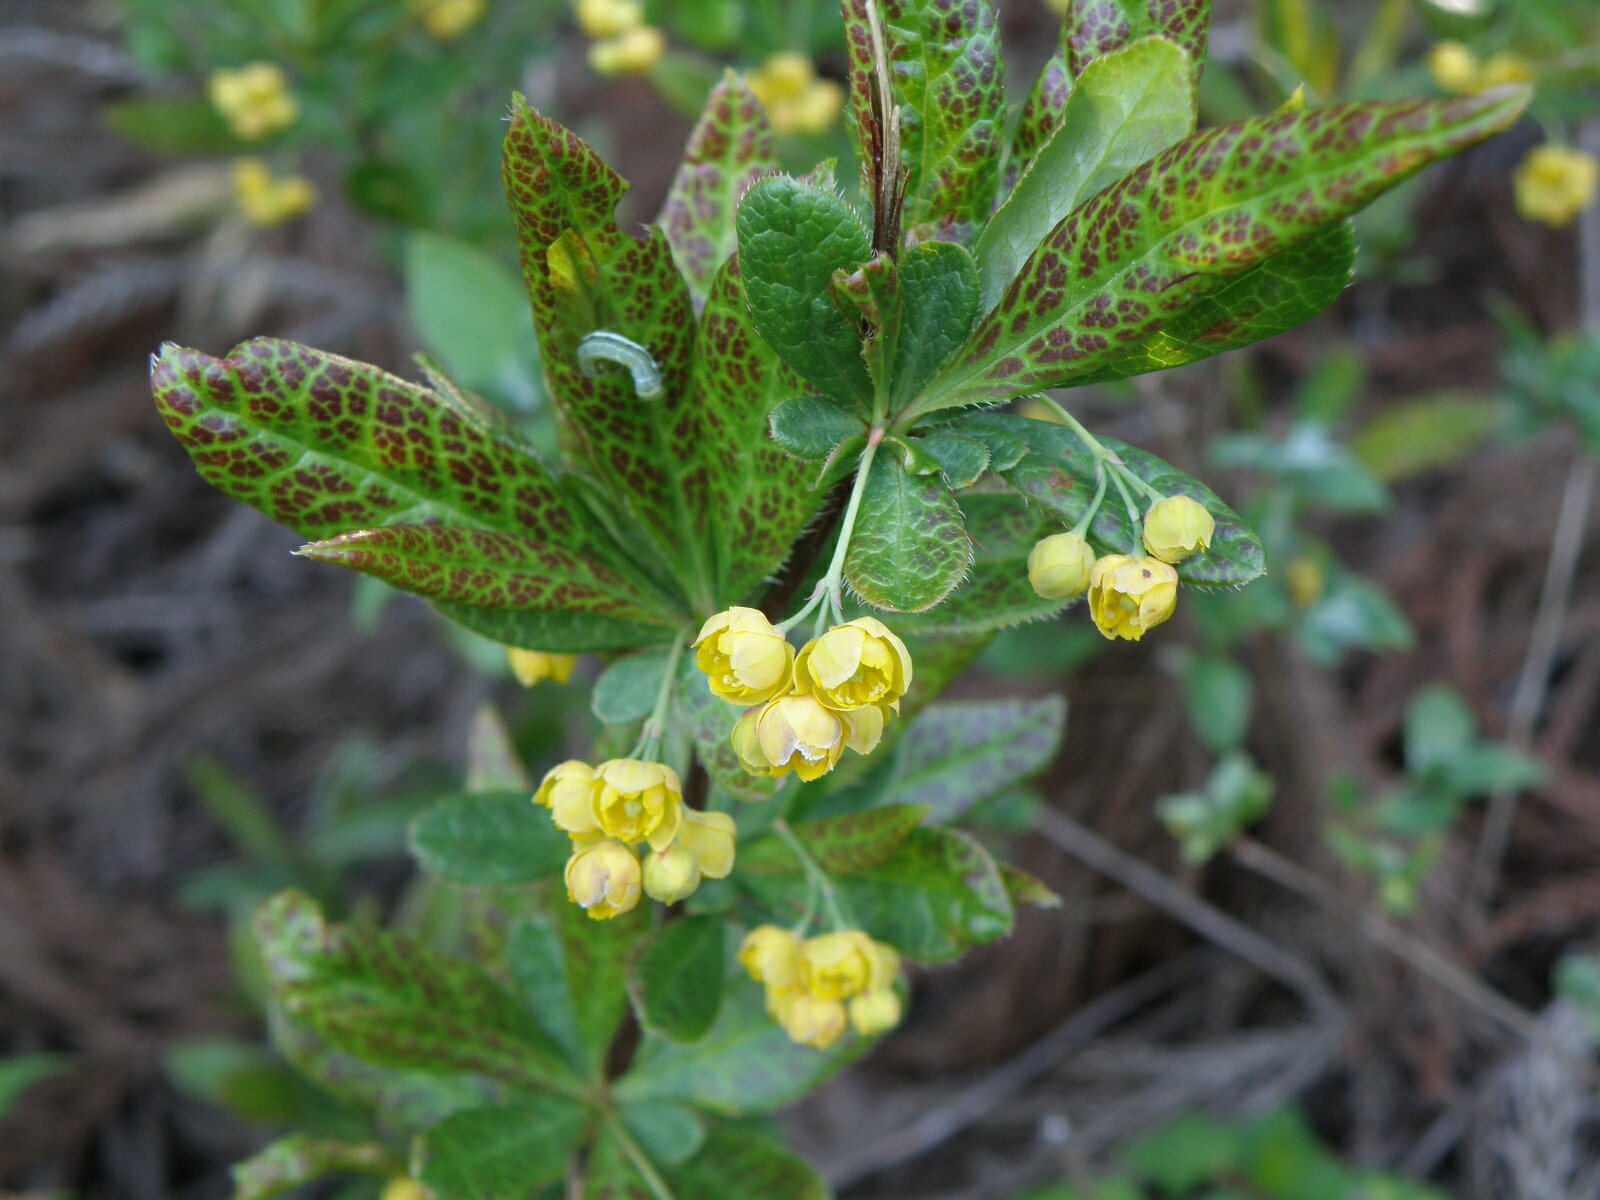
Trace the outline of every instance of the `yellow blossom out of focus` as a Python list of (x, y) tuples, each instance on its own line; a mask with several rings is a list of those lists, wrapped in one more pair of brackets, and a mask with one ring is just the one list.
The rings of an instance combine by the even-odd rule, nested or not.
[(646, 858), (643, 869), (643, 889), (651, 898), (666, 904), (677, 904), (691, 895), (698, 889), (702, 873), (694, 856), (681, 845), (676, 842), (662, 850), (654, 851)]
[(767, 1010), (795, 1042), (824, 1049), (833, 1044), (852, 1024), (862, 1036), (877, 1036), (898, 1024), (903, 1006), (893, 987), (900, 970), (899, 952), (858, 930), (841, 930), (804, 940), (791, 931), (767, 924), (749, 932), (737, 956), (754, 980), (765, 985)]
[(1517, 209), (1524, 218), (1558, 228), (1568, 225), (1594, 200), (1600, 180), (1600, 163), (1594, 156), (1570, 147), (1546, 144), (1535, 148), (1524, 160), (1515, 173), (1513, 181)]
[(577, 662), (577, 656), (531, 651), (507, 646), (507, 657), (513, 676), (525, 687), (532, 687), (544, 679), (550, 679), (559, 684), (564, 684), (569, 681)]
[(438, 41), (445, 42), (454, 40), (480, 21), (487, 11), (487, 0), (415, 0), (411, 7), (420, 20), (426, 32)]
[(758, 68), (746, 75), (746, 84), (762, 103), (766, 110), (774, 131), (780, 134), (820, 134), (832, 127), (843, 108), (844, 90), (837, 82), (817, 78), (812, 61), (804, 55), (793, 51), (785, 51), (772, 55)]
[(233, 182), (239, 207), (248, 222), (259, 227), (267, 227), (288, 221), (307, 212), (315, 204), (316, 192), (310, 181), (298, 175), (275, 176), (262, 160), (255, 158), (243, 158), (234, 163)]
[(387, 1181), (382, 1191), (380, 1200), (430, 1200), (429, 1193), (421, 1184), (408, 1176), (397, 1176)]
[(616, 37), (644, 24), (644, 9), (639, 0), (578, 0), (574, 11), (580, 28), (587, 37), (598, 40)]
[(1429, 52), (1428, 61), (1430, 73), (1437, 87), (1443, 91), (1460, 95), (1473, 94), (1481, 88), (1481, 64), (1470, 48), (1458, 41), (1447, 40), (1436, 43)]
[(235, 69), (217, 69), (210, 77), (207, 90), (210, 101), (225, 119), (235, 136), (246, 141), (256, 141), (292, 126), (298, 118), (298, 103), (289, 89), (287, 77), (280, 67), (271, 62), (257, 62)]
[(1313, 558), (1302, 556), (1290, 561), (1285, 568), (1284, 577), (1291, 604), (1298, 610), (1307, 609), (1321, 599), (1326, 589), (1326, 577), (1323, 567)]
[(1479, 90), (1488, 90), (1498, 87), (1528, 83), (1535, 78), (1532, 69), (1525, 59), (1513, 52), (1501, 52), (1491, 56), (1483, 65)]
[(607, 39), (593, 42), (589, 49), (589, 64), (600, 75), (645, 74), (657, 65), (665, 55), (667, 41), (661, 30), (652, 26), (639, 26)]

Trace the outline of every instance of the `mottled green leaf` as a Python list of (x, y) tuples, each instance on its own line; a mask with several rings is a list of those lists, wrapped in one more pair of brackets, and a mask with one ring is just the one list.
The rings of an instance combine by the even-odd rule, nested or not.
[(1007, 195), (1038, 152), (1058, 128), (1074, 84), (1067, 62), (1064, 25), (1062, 42), (1044, 65), (1022, 104), (1012, 137), (1002, 180), (1001, 195)]
[[(1071, 527), (1086, 513), (1095, 491), (1095, 463), (1075, 434), (1064, 426), (1000, 413), (970, 414), (951, 427), (964, 430), (996, 426), (1028, 443), (1030, 452), (1002, 476), (1014, 489)], [(1181, 581), (1198, 587), (1235, 587), (1252, 580), (1265, 572), (1265, 556), (1259, 539), (1227, 505), (1201, 483), (1147, 453), (1108, 437), (1099, 440), (1122, 459), (1131, 471), (1165, 495), (1187, 495), (1206, 507), (1217, 525), (1210, 549), (1186, 560), (1177, 567)], [(1088, 531), (1089, 539), (1101, 553), (1143, 553), (1139, 534), (1113, 489), (1108, 495)]]
[(824, 460), (843, 442), (851, 438), (864, 436), (867, 429), (865, 421), (852, 410), (827, 397), (816, 396), (798, 398), (784, 402), (772, 411), (770, 425), (771, 438), (788, 453), (807, 462)]
[(904, 251), (899, 261), (904, 310), (890, 398), (895, 409), (914, 399), (964, 341), (980, 311), (977, 266), (966, 248), (946, 242), (929, 242)]
[(1196, 102), (1188, 56), (1171, 41), (1153, 36), (1131, 44), (1089, 64), (1073, 88), (1056, 129), (978, 239), (974, 252), (982, 278), (981, 310), (986, 313), (994, 307), (1027, 259), (1053, 229), (1083, 202), (1194, 131)]
[(895, 259), (886, 252), (879, 251), (853, 271), (841, 268), (834, 272), (831, 287), (842, 306), (853, 306), (860, 314), (865, 335), (861, 352), (875, 386), (878, 404), (888, 397), (894, 383), (898, 357), (902, 343), (903, 296), (899, 269)]
[(896, 456), (886, 453), (875, 456), (862, 497), (859, 514), (846, 557), (845, 577), (856, 594), (874, 607), (901, 612), (921, 612), (939, 603), (960, 583), (972, 561), (972, 546), (962, 523), (961, 510), (938, 475), (919, 477), (909, 474)]
[(527, 793), (506, 791), (449, 797), (434, 803), (413, 821), (410, 831), (410, 849), (426, 871), (452, 882), (472, 886), (509, 886), (529, 883), (561, 872), (571, 852), (568, 836), (555, 826), (547, 810), (532, 803)]
[(776, 781), (770, 778), (750, 775), (744, 771), (730, 744), (732, 729), (744, 710), (717, 697), (710, 692), (706, 677), (689, 655), (685, 655), (680, 670), (680, 683), (676, 692), (679, 712), (694, 742), (702, 763), (713, 781), (733, 798), (745, 800), (761, 800), (770, 798), (776, 790)]
[[(825, 872), (846, 876), (876, 866), (888, 859), (903, 840), (929, 816), (929, 808), (918, 804), (893, 804), (845, 814), (798, 822), (792, 830)], [(775, 835), (766, 835), (741, 850), (739, 869), (754, 874), (800, 874), (803, 868), (790, 847)]]
[(380, 1145), (356, 1144), (315, 1138), (303, 1133), (295, 1133), (278, 1139), (248, 1158), (231, 1167), (234, 1200), (268, 1200), (303, 1187), (331, 1174), (389, 1175), (401, 1167), (388, 1149)]
[(840, 881), (840, 892), (863, 929), (873, 937), (889, 943), (914, 960), (929, 963), (951, 961), (972, 946), (990, 942), (1011, 932), (1013, 908), (996, 862), (974, 839), (955, 830), (922, 826), (909, 834), (885, 862)]
[(563, 1178), (590, 1118), (585, 1106), (564, 1096), (529, 1096), (506, 1106), (465, 1111), (452, 1116), (423, 1135), (416, 1154), (420, 1180), (433, 1194), (453, 1200), (526, 1200), (538, 1190)]
[(707, 1135), (705, 1122), (691, 1109), (676, 1104), (645, 1102), (619, 1106), (619, 1116), (624, 1126), (652, 1161), (670, 1166), (681, 1164), (694, 1156), (705, 1143)]
[(665, 629), (659, 624), (628, 621), (590, 613), (495, 609), (438, 600), (429, 603), (441, 615), (490, 640), (510, 646), (552, 653), (568, 654), (620, 651), (661, 644)]
[(1358, 209), (1429, 163), (1482, 140), (1512, 122), (1527, 105), (1529, 92), (1520, 88), (1443, 101), (1340, 105), (1317, 110), (1285, 111), (1194, 134), (1086, 202), (1055, 228), (1028, 261), (995, 310), (981, 321), (963, 348), (915, 407), (916, 412), (996, 400), (1088, 379), (1156, 333), (1194, 301)]
[(652, 711), (666, 671), (668, 651), (660, 649), (621, 658), (609, 664), (596, 681), (591, 697), (591, 708), (596, 718), (604, 724), (622, 725), (648, 717)]
[(852, 271), (871, 256), (870, 237), (855, 212), (833, 193), (785, 176), (760, 181), (746, 194), (737, 214), (739, 256), (749, 310), (756, 329), (796, 373), (827, 395), (846, 403), (866, 402), (873, 396), (873, 385), (864, 359), (858, 322), (840, 308), (831, 290), (835, 270)]
[(1074, 76), (1081, 76), (1090, 64), (1138, 39), (1154, 34), (1171, 40), (1187, 52), (1197, 74), (1205, 59), (1212, 5), (1211, 0), (1069, 0), (1064, 37), (1069, 55), (1069, 66)]
[(645, 943), (634, 966), (631, 987), (645, 1027), (675, 1042), (694, 1042), (705, 1035), (715, 1020), (722, 1001), (725, 966), (725, 923), (722, 915), (682, 916), (666, 924)]
[(990, 455), (986, 446), (972, 439), (946, 432), (933, 432), (913, 440), (913, 444), (937, 463), (947, 485), (954, 490), (970, 486), (989, 468)]
[(648, 906), (640, 906), (631, 913), (602, 922), (592, 920), (575, 905), (560, 902), (549, 914), (525, 919), (513, 927), (506, 950), (512, 983), (536, 1019), (580, 1069), (592, 1072), (602, 1065), (629, 1005), (626, 990), (627, 961), (649, 924)]
[(1498, 402), (1481, 395), (1448, 392), (1428, 394), (1398, 403), (1378, 413), (1352, 437), (1350, 448), (1358, 459), (1379, 481), (1394, 482), (1461, 461), (1490, 431), (1503, 413)]
[(772, 1139), (755, 1131), (721, 1124), (711, 1130), (701, 1150), (686, 1165), (665, 1172), (675, 1200), (828, 1200), (829, 1190), (809, 1165)]
[(735, 215), (740, 197), (765, 174), (776, 171), (779, 165), (765, 109), (736, 73), (729, 70), (711, 92), (688, 143), (658, 219), (698, 307), (703, 306), (717, 272), (736, 250)]

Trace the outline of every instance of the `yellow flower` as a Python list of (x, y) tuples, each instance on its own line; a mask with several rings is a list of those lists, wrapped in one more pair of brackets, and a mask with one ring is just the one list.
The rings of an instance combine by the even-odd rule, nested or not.
[(764, 711), (763, 707), (753, 707), (741, 716), (735, 725), (730, 738), (730, 744), (743, 769), (753, 776), (769, 776), (775, 773), (773, 767), (762, 750), (758, 728), (759, 719)]
[(770, 55), (761, 66), (747, 75), (746, 83), (752, 93), (769, 109), (777, 102), (796, 100), (803, 96), (815, 78), (812, 60), (805, 55), (794, 51), (786, 51)]
[(1507, 51), (1494, 54), (1484, 64), (1478, 90), (1487, 90), (1498, 87), (1527, 83), (1533, 81), (1533, 72), (1526, 60), (1512, 52)]
[(487, 0), (422, 0), (413, 8), (418, 10), (424, 28), (430, 36), (442, 42), (454, 40), (482, 18), (487, 8)]
[(823, 1050), (835, 1043), (848, 1027), (848, 1019), (845, 1005), (837, 1000), (822, 999), (804, 992), (794, 992), (768, 998), (774, 1001), (774, 1015), (793, 1041)]
[(795, 684), (797, 692), (815, 696), (822, 704), (837, 711), (886, 705), (898, 711), (898, 702), (913, 679), (912, 659), (904, 643), (876, 618), (863, 617), (833, 628), (801, 649), (795, 664)]
[(781, 992), (793, 989), (798, 984), (801, 939), (791, 931), (772, 925), (762, 925), (753, 930), (745, 937), (737, 957), (755, 981), (763, 983), (772, 991)]
[(803, 54), (787, 51), (770, 56), (760, 68), (747, 74), (746, 84), (766, 108), (773, 130), (780, 134), (798, 133), (817, 134), (824, 132), (834, 124), (843, 108), (844, 89), (834, 81), (816, 79), (812, 61)]
[(235, 69), (219, 69), (213, 72), (208, 82), (208, 95), (213, 105), (226, 120), (235, 136), (246, 141), (259, 140), (294, 124), (298, 115), (298, 104), (288, 88), (287, 77), (278, 65), (268, 62), (257, 62)]
[(815, 780), (833, 769), (845, 749), (844, 730), (840, 717), (812, 696), (796, 694), (775, 699), (759, 712), (756, 727), (760, 750), (769, 767), (765, 774), (780, 776), (792, 771), (805, 781)]
[(1515, 204), (1524, 218), (1560, 228), (1570, 224), (1594, 199), (1600, 179), (1600, 163), (1592, 155), (1570, 147), (1546, 144), (1533, 149), (1514, 173)]
[(697, 665), (707, 675), (711, 692), (730, 703), (748, 705), (760, 704), (789, 689), (795, 649), (759, 610), (735, 606), (706, 620), (694, 644)]
[(551, 809), (557, 796), (579, 796), (587, 803), (594, 775), (593, 768), (579, 760), (568, 760), (557, 765), (546, 772), (532, 798), (533, 803)]
[(638, 904), (641, 890), (641, 867), (633, 852), (619, 842), (606, 840), (580, 850), (570, 858), (565, 871), (565, 881), (570, 899), (595, 919), (608, 919), (632, 910)]
[(662, 31), (652, 26), (638, 26), (613, 37), (592, 43), (589, 48), (589, 61), (592, 68), (601, 75), (645, 74), (658, 64), (665, 55), (666, 41)]
[(725, 878), (732, 870), (735, 858), (736, 836), (734, 819), (726, 813), (700, 811), (684, 808), (675, 843), (693, 856), (700, 873), (709, 878), (718, 879)]
[(1187, 496), (1178, 495), (1165, 498), (1152, 505), (1143, 522), (1143, 541), (1150, 554), (1166, 563), (1175, 564), (1209, 548), (1215, 531), (1215, 520), (1205, 507)]
[(646, 859), (643, 868), (643, 887), (645, 892), (654, 899), (666, 904), (678, 903), (694, 893), (701, 882), (702, 872), (696, 861), (695, 856), (676, 842), (662, 850), (653, 851)]
[(396, 1176), (387, 1181), (381, 1193), (380, 1200), (430, 1200), (430, 1194), (421, 1184), (407, 1176)]
[(592, 818), (601, 833), (631, 845), (645, 840), (658, 851), (671, 843), (680, 828), (682, 808), (681, 784), (675, 770), (656, 762), (631, 759), (613, 759), (596, 766), (591, 791)]
[(844, 727), (845, 744), (860, 755), (869, 755), (879, 744), (887, 719), (885, 706), (866, 706), (861, 708), (837, 713)]
[(1095, 553), (1082, 535), (1070, 531), (1044, 538), (1035, 545), (1028, 558), (1028, 570), (1030, 582), (1037, 594), (1049, 600), (1065, 600), (1078, 596), (1088, 587), (1089, 575), (1095, 560)]
[(807, 940), (802, 947), (800, 963), (800, 984), (811, 996), (827, 1000), (842, 1000), (866, 990), (875, 970), (881, 968), (874, 960), (874, 942), (869, 936), (858, 930), (848, 930), (823, 935)]
[(1436, 85), (1443, 91), (1461, 95), (1474, 94), (1483, 88), (1481, 66), (1475, 54), (1462, 42), (1447, 40), (1436, 43), (1429, 52), (1428, 63), (1430, 72)]
[(507, 658), (514, 677), (525, 687), (532, 687), (544, 679), (551, 679), (560, 685), (569, 681), (577, 662), (577, 655), (552, 654), (507, 646)]
[(1137, 640), (1170, 617), (1175, 609), (1178, 581), (1175, 567), (1153, 558), (1113, 555), (1100, 558), (1090, 574), (1089, 605), (1093, 621), (1106, 638)]
[(314, 205), (317, 193), (310, 181), (298, 175), (274, 176), (265, 163), (258, 158), (241, 158), (234, 163), (233, 182), (240, 208), (249, 223), (259, 227), (275, 225), (302, 215)]
[(899, 1023), (902, 1015), (902, 1005), (899, 997), (891, 987), (866, 992), (853, 998), (848, 1005), (851, 1023), (859, 1034), (865, 1037), (876, 1036), (893, 1028)]
[(574, 760), (559, 764), (546, 774), (533, 798), (534, 802), (550, 808), (554, 824), (575, 840), (596, 840), (604, 835), (594, 817), (592, 802), (596, 772), (587, 764)]
[(575, 10), (577, 21), (584, 34), (592, 39), (612, 38), (644, 24), (644, 9), (639, 0), (578, 0)]

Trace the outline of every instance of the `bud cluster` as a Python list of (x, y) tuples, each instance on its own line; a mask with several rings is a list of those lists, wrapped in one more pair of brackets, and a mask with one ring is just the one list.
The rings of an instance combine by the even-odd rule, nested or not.
[(894, 949), (857, 930), (844, 930), (806, 939), (789, 930), (765, 924), (747, 934), (738, 957), (753, 979), (765, 986), (767, 1009), (793, 1041), (825, 1050), (852, 1025), (861, 1036), (876, 1036), (892, 1028), (901, 1020), (902, 1004), (893, 986), (900, 970), (900, 956)]
[(640, 0), (576, 0), (575, 13), (580, 29), (592, 40), (588, 56), (591, 67), (601, 75), (645, 74), (657, 65), (665, 55), (666, 41), (662, 30), (646, 23), (644, 7)]
[(207, 91), (211, 103), (227, 122), (233, 135), (244, 141), (258, 141), (292, 126), (298, 118), (300, 106), (289, 89), (287, 77), (281, 67), (272, 62), (256, 62), (234, 69), (219, 69), (213, 72), (208, 82)]
[(817, 78), (812, 60), (794, 50), (771, 55), (759, 68), (746, 75), (745, 83), (766, 109), (773, 130), (779, 134), (823, 134), (836, 122), (843, 108), (844, 90), (836, 81)]

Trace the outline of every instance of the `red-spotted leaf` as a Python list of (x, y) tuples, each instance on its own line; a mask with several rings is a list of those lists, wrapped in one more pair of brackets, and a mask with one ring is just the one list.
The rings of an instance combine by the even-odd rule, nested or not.
[(1080, 206), (1049, 235), (939, 379), (914, 407), (914, 413), (1003, 399), (1092, 377), (1222, 285), (1355, 211), (1429, 163), (1484, 139), (1513, 121), (1527, 105), (1529, 90), (1514, 88), (1455, 100), (1338, 105), (1318, 110), (1285, 111), (1194, 134)]
[[(886, 861), (900, 844), (929, 814), (929, 808), (918, 804), (893, 804), (855, 813), (802, 822), (794, 830), (826, 872), (836, 875), (846, 875), (870, 869)], [(790, 862), (799, 869), (791, 854)]]
[(1009, 193), (1042, 146), (1049, 140), (1059, 126), (1063, 112), (1073, 89), (1074, 81), (1067, 63), (1067, 53), (1064, 41), (1045, 64), (1023, 102), (1013, 134), (1001, 184), (1002, 195)]
[(773, 138), (764, 108), (736, 74), (729, 71), (710, 93), (658, 218), (698, 307), (704, 305), (716, 273), (736, 250), (735, 215), (740, 197), (765, 174), (778, 170)]
[(875, 456), (862, 496), (859, 513), (846, 556), (844, 575), (853, 591), (871, 606), (895, 612), (921, 612), (942, 602), (965, 576), (972, 559), (972, 544), (964, 527), (959, 506), (937, 472), (923, 476), (910, 475), (897, 455), (884, 451)]
[(1196, 74), (1204, 63), (1213, 0), (1069, 0), (1064, 36), (1069, 55), (1069, 66), (1074, 76), (1080, 75), (1090, 63), (1143, 37), (1154, 34), (1166, 37), (1187, 51)]

